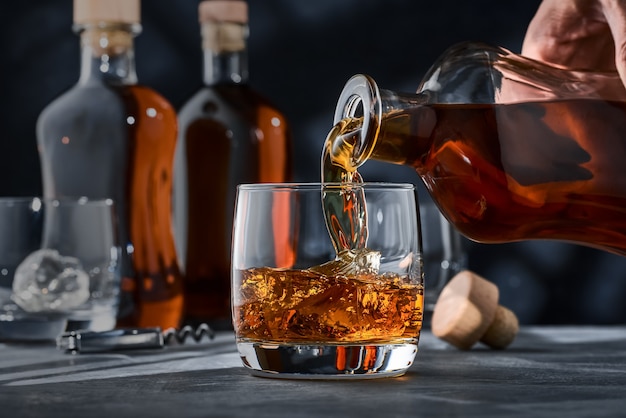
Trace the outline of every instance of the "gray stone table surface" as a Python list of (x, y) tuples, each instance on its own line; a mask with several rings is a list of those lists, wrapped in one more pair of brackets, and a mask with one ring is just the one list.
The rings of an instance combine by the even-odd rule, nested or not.
[(407, 374), (398, 378), (352, 381), (287, 380), (253, 377), (241, 366), (231, 333), (221, 333), (212, 342), (134, 352), (72, 355), (61, 352), (52, 345), (0, 344), (0, 417), (249, 417), (421, 417), (543, 417), (626, 417), (626, 326), (604, 327), (523, 327), (513, 344), (505, 350), (493, 351), (479, 344), (467, 351), (460, 351), (437, 339), (428, 331), (423, 332), (416, 361)]

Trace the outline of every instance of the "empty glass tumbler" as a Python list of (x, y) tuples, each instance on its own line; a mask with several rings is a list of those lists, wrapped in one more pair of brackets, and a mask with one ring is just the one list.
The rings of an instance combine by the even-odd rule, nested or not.
[(447, 283), (458, 273), (468, 267), (467, 240), (454, 228), (431, 199), (426, 196), (419, 199), (419, 208), (424, 266), (424, 310), (425, 316), (424, 326), (429, 325), (430, 319), (439, 295)]
[(1, 198), (0, 203), (0, 298), (0, 339), (11, 340), (51, 340), (67, 329), (88, 329), (96, 331), (108, 330), (115, 327), (118, 308), (120, 276), (118, 272), (119, 245), (117, 241), (116, 222), (112, 200), (16, 198)]

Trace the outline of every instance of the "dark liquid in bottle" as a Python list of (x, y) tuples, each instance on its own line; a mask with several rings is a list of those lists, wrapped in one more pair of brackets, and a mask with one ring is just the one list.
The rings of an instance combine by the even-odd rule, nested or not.
[(236, 186), (242, 183), (265, 182), (284, 182), (291, 179), (291, 142), (285, 117), (263, 98), (246, 85), (217, 85), (201, 89), (179, 112), (181, 134), (176, 155), (175, 206), (175, 227), (181, 262), (184, 267), (185, 322), (192, 324), (206, 322), (217, 328), (231, 328), (230, 291), (230, 248)]
[[(533, 239), (554, 239), (572, 241), (626, 255), (626, 107), (626, 103), (590, 99), (490, 105), (441, 104), (423, 106), (386, 115), (373, 153), (369, 158), (414, 166), (444, 214), (465, 236), (480, 242), (491, 243)], [(343, 141), (348, 148), (356, 128), (353, 122), (344, 122), (345, 130), (335, 133), (336, 141)]]
[(95, 84), (72, 89), (53, 103), (43, 112), (38, 124), (39, 150), (41, 154), (45, 196), (50, 197), (67, 197), (113, 198), (118, 217), (120, 242), (122, 246), (122, 294), (134, 299), (135, 310), (131, 312), (124, 311), (129, 305), (122, 300), (121, 323), (126, 325), (174, 327), (179, 325), (182, 308), (182, 290), (171, 227), (171, 203), (172, 161), (176, 138), (177, 122), (175, 112), (167, 101), (149, 88), (138, 86), (111, 86)]

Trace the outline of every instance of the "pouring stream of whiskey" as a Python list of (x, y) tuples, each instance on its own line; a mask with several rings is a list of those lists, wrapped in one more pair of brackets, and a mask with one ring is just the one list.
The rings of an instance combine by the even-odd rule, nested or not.
[[(363, 181), (355, 166), (351, 161), (354, 148), (357, 142), (362, 124), (361, 119), (353, 118), (348, 118), (341, 121), (332, 128), (325, 141), (322, 157), (322, 182), (325, 186), (323, 191), (322, 202), (327, 229), (338, 257), (345, 251), (355, 251), (366, 248), (368, 232), (364, 190), (360, 185)], [(337, 188), (341, 188), (340, 193), (336, 193)]]

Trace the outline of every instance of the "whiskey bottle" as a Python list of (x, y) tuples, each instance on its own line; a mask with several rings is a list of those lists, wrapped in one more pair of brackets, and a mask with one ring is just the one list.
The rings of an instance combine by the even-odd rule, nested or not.
[(77, 83), (47, 106), (41, 113), (37, 123), (37, 137), (43, 180), (43, 190), (46, 197), (70, 197), (107, 198), (114, 200), (122, 245), (122, 295), (118, 325), (174, 327), (179, 325), (182, 312), (183, 299), (181, 277), (177, 263), (171, 217), (171, 197), (173, 161), (177, 131), (176, 113), (168, 101), (152, 89), (139, 85), (135, 69), (133, 39), (141, 30), (139, 0), (74, 0), (74, 30), (80, 36), (81, 54), (80, 77)]
[(370, 76), (356, 75), (348, 81), (339, 98), (335, 114), (336, 124), (327, 137), (323, 178), (327, 181), (341, 181), (369, 159), (412, 166), (416, 170), (443, 214), (462, 234), (477, 242), (496, 243), (535, 239), (565, 240), (626, 256), (626, 167), (626, 91), (617, 73), (600, 73), (564, 69), (529, 59), (501, 48), (465, 42), (453, 47), (435, 62), (422, 81), (416, 93), (402, 93), (379, 88)]
[(174, 202), (174, 226), (179, 263), (184, 274), (184, 291), (185, 295), (184, 320), (189, 324), (205, 322), (218, 329), (231, 327), (230, 294), (230, 260), (231, 234), (236, 188), (239, 183), (272, 182), (283, 182), (291, 179), (291, 135), (286, 116), (249, 84), (247, 47), (248, 23), (248, 10), (246, 1), (205, 0), (201, 2), (198, 9), (201, 28), (204, 63), (203, 86), (181, 108), (178, 113), (180, 128), (175, 159)]

